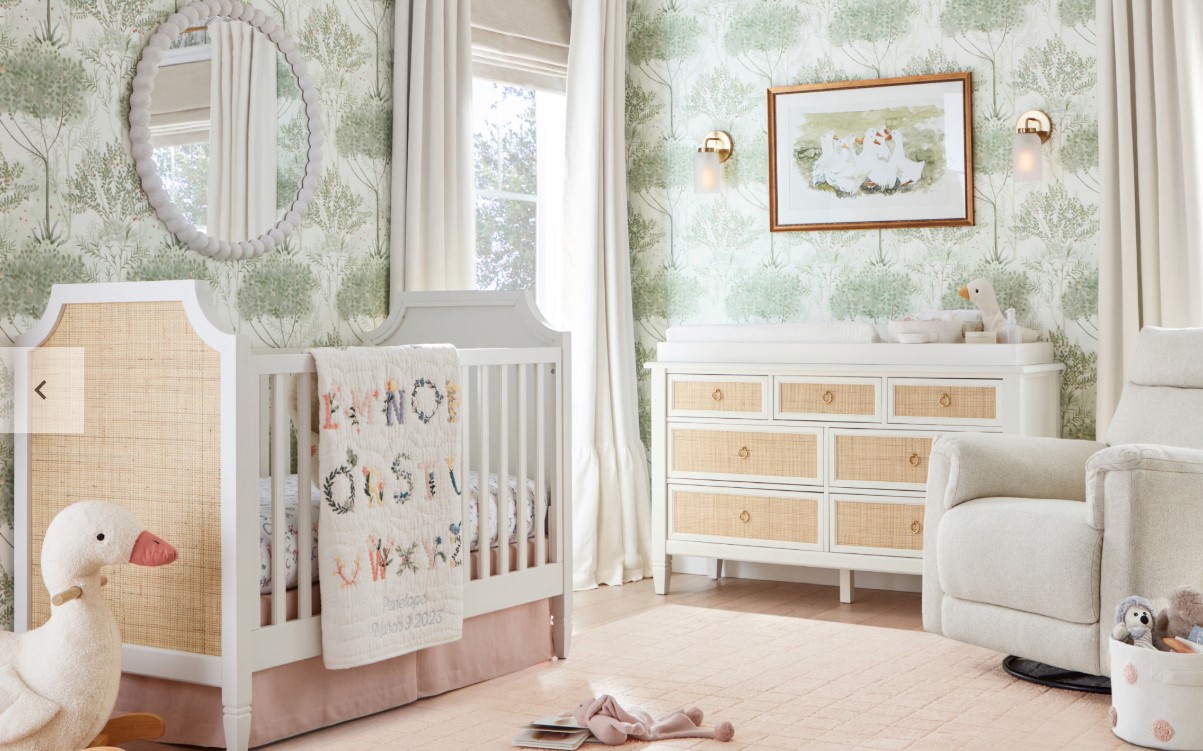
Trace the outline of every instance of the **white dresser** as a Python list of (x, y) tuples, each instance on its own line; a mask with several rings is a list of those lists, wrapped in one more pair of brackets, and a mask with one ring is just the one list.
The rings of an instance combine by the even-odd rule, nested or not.
[(1059, 365), (1053, 361), (1052, 345), (858, 344), (661, 343), (651, 364), (653, 522), (653, 570), (656, 593), (666, 594), (674, 554), (712, 559), (711, 576), (720, 576), (724, 560), (840, 569), (842, 602), (853, 601), (855, 571), (921, 574), (925, 487), (932, 438), (942, 431), (980, 431), (1051, 437), (1059, 435)]

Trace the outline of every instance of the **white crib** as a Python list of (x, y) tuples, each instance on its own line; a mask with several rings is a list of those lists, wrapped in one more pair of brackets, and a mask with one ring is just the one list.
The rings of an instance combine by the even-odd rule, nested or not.
[[(245, 751), (250, 743), (253, 673), (321, 655), (321, 625), (315, 611), (310, 556), (299, 554), (294, 618), (290, 618), (285, 573), (285, 482), (291, 471), (289, 380), (314, 370), (313, 357), (298, 351), (252, 349), (247, 338), (228, 333), (215, 324), (206, 287), (199, 282), (151, 282), (55, 286), (45, 316), (18, 343), (29, 350), (17, 356), (16, 394), (26, 394), (42, 380), (72, 378), (61, 371), (63, 358), (45, 356), (52, 347), (82, 347), (86, 355), (83, 393), (84, 435), (19, 434), (45, 419), (46, 405), (18, 399), (16, 474), (16, 628), (22, 631), (43, 623), (50, 612), (38, 561), (42, 532), (58, 509), (88, 497), (124, 503), (181, 551), (181, 564), (150, 572), (127, 567), (114, 573), (107, 594), (123, 624), (125, 672), (221, 688), (226, 747)], [(373, 345), (448, 342), (460, 348), (463, 466), (480, 474), (478, 566), (465, 565), (464, 618), (550, 599), (554, 654), (567, 657), (571, 630), (571, 504), (569, 498), (568, 335), (548, 327), (524, 292), (413, 293), (368, 340)], [(513, 551), (499, 531), (495, 563), (489, 549), (489, 512), (505, 514), (509, 474), (521, 489), (534, 482), (536, 502), (532, 544), (525, 513), (517, 513), (517, 544)], [(272, 548), (270, 626), (261, 621), (259, 479), (271, 475)], [(300, 552), (312, 549), (311, 486), (302, 480), (296, 505)], [(296, 475), (311, 477), (311, 432), (296, 429)], [(297, 426), (310, 425), (310, 377), (298, 379)], [(493, 472), (500, 478), (496, 510), (488, 503), (487, 480)], [(151, 616), (167, 611), (179, 619), (168, 631)], [(469, 492), (463, 492), (464, 546), (468, 547)], [(147, 382), (160, 389), (125, 395)]]

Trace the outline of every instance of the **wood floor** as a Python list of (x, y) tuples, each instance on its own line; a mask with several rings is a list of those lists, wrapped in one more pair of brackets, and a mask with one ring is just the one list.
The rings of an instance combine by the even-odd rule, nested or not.
[(921, 630), (921, 596), (917, 593), (894, 592), (857, 588), (855, 603), (840, 604), (838, 587), (806, 584), (726, 578), (715, 581), (703, 576), (677, 574), (672, 577), (669, 596), (659, 596), (654, 593), (651, 580), (575, 593), (574, 598), (574, 633), (671, 603), (676, 604), (903, 629)]

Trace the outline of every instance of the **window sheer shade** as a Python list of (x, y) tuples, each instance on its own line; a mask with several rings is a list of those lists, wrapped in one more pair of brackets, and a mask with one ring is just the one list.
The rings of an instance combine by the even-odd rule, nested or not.
[(192, 62), (161, 66), (156, 82), (155, 93), (150, 105), (150, 126), (154, 147), (162, 147), (201, 143), (209, 141), (211, 61), (206, 59)]
[(547, 89), (564, 92), (567, 72), (570, 14), (567, 0), (472, 0), (472, 33), (473, 73), (478, 76), (527, 88)]

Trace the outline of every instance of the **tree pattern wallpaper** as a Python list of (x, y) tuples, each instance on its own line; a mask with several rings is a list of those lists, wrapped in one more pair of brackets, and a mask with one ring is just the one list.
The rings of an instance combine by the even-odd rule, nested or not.
[[(131, 83), (144, 42), (160, 22), (186, 2), (169, 0), (0, 0), (0, 345), (9, 344), (42, 313), (53, 283), (175, 279), (206, 279), (227, 323), (267, 347), (351, 343), (384, 320), (387, 310), (394, 0), (251, 0), (282, 22), (299, 46), (315, 75), (323, 106), (326, 141), (323, 177), (302, 226), (284, 248), (248, 262), (217, 262), (184, 250), (155, 218), (141, 190), (130, 154), (126, 120)], [(12, 436), (0, 434), (0, 624), (10, 626), (12, 618)], [(281, 122), (283, 133), (300, 135), (303, 121)]]
[[(856, 319), (880, 322), (923, 309), (965, 306), (953, 290), (975, 275), (991, 278), (1003, 304), (1054, 344), (1065, 369), (1062, 396), (1066, 436), (1092, 436), (1095, 369), (1098, 207), (1094, 0), (630, 0), (627, 97), (630, 240), (639, 365), (652, 357), (668, 326), (680, 323)], [(185, 251), (153, 216), (134, 173), (125, 125), (130, 85), (144, 40), (177, 6), (176, 0), (0, 0), (0, 345), (10, 343), (41, 314), (53, 283), (193, 278), (207, 280), (228, 323), (266, 347), (353, 343), (385, 317), (387, 304), (393, 0), (252, 0), (284, 23), (314, 68), (324, 105), (327, 142), (323, 178), (301, 229), (283, 249), (249, 262), (216, 262)], [(768, 233), (766, 86), (965, 70), (974, 71), (974, 144), (977, 226), (967, 228), (805, 233)], [(1055, 134), (1045, 149), (1045, 180), (1016, 184), (1010, 166), (1015, 117), (1033, 106), (1052, 115)], [(726, 129), (735, 137), (736, 153), (725, 166), (725, 192), (702, 196), (692, 193), (692, 158), (705, 132)], [(0, 434), (0, 624), (11, 624), (12, 437)]]
[[(1058, 361), (1065, 363), (1061, 396), (1065, 437), (1093, 437), (1096, 366), (1099, 209), (1095, 0), (629, 0), (626, 107), (630, 240), (639, 375), (671, 325), (690, 323), (767, 322), (852, 319), (879, 323), (924, 310), (970, 307), (954, 291), (976, 276), (991, 279), (1003, 308), (1015, 307), (1018, 318), (1054, 344)], [(769, 233), (766, 88), (771, 86), (962, 71), (973, 71), (975, 227)], [(1012, 174), (1012, 142), (1019, 113), (1040, 108), (1054, 120), (1053, 136), (1044, 148), (1044, 180), (1016, 183)], [(725, 166), (722, 194), (693, 194), (692, 159), (705, 134), (714, 128), (732, 133), (736, 150)], [(641, 384), (641, 415), (645, 441), (650, 421), (644, 380)]]

